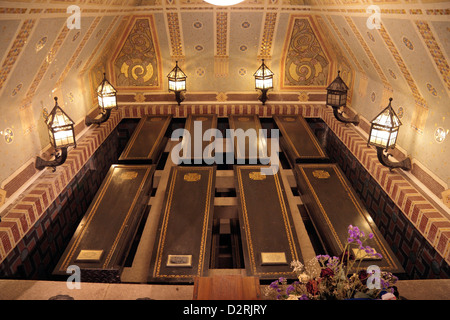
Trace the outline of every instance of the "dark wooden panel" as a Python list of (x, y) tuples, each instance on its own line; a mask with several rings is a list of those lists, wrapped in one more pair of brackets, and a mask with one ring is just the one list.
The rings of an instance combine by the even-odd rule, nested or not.
[(141, 119), (127, 144), (118, 161), (122, 164), (156, 164), (164, 148), (167, 141), (165, 134), (172, 118), (172, 115), (162, 115), (156, 116), (148, 115)]
[[(171, 169), (164, 205), (158, 228), (158, 235), (153, 252), (149, 281), (182, 282), (193, 282), (194, 277), (201, 277), (208, 270), (211, 245), (211, 233), (213, 217), (215, 179), (215, 167), (182, 167), (176, 166)], [(183, 267), (185, 261), (189, 265)]]
[[(266, 279), (273, 279), (283, 276), (287, 278), (296, 278), (289, 264), (295, 260), (303, 261), (295, 230), (282, 183), (280, 174), (268, 175), (261, 175), (260, 171), (263, 166), (235, 166), (235, 177), (239, 208), (239, 218), (241, 222), (242, 238), (246, 269), (248, 275), (256, 276)], [(285, 256), (285, 263), (277, 263), (275, 258)], [(263, 255), (272, 255), (272, 259), (264, 261)]]
[(267, 144), (267, 140), (265, 136), (259, 133), (262, 128), (258, 115), (238, 115), (234, 114), (229, 116), (229, 121), (230, 129), (235, 130), (241, 129), (249, 136), (253, 137), (252, 141), (247, 137), (240, 139), (235, 137), (234, 142), (234, 147), (235, 159), (237, 160), (237, 164), (268, 164), (269, 159), (268, 152), (269, 148)]
[(304, 118), (300, 115), (274, 115), (273, 118), (281, 132), (282, 138), (280, 142), (281, 147), (287, 156), (292, 166), (296, 163), (317, 163), (328, 162), (330, 161), (327, 155), (321, 146), (318, 140)]
[[(184, 155), (181, 158), (184, 164), (205, 164), (205, 158), (208, 164), (214, 163), (214, 152), (211, 145), (211, 140), (214, 141), (213, 139), (207, 141), (203, 141), (203, 139), (205, 132), (210, 129), (217, 129), (217, 114), (209, 114), (201, 115), (189, 114), (186, 120), (185, 130), (189, 131), (190, 143), (190, 148), (189, 148), (189, 139), (183, 139), (182, 146), (183, 150), (191, 150), (189, 155)], [(194, 130), (195, 122), (201, 125), (201, 131), (197, 130)], [(204, 150), (208, 150), (208, 155), (213, 151), (210, 157), (204, 157)], [(195, 152), (195, 148), (197, 148), (197, 152)], [(197, 144), (200, 142), (199, 146)]]
[(152, 188), (152, 180), (156, 165), (112, 165), (85, 215), (79, 225), (54, 271), (55, 275), (65, 275), (69, 265), (77, 265), (81, 270), (81, 281), (106, 282), (115, 282), (120, 280), (120, 274), (148, 202)]
[(380, 260), (363, 260), (360, 267), (365, 269), (370, 265), (378, 265), (381, 270), (396, 273), (403, 273), (404, 271), (397, 259), (370, 216), (343, 173), (337, 164), (298, 164), (295, 168), (295, 173), (299, 190), (312, 222), (326, 250), (329, 255), (339, 256), (343, 251), (348, 238), (348, 225), (356, 226), (366, 234), (373, 233), (375, 238), (367, 241), (366, 245), (370, 246), (384, 257)]

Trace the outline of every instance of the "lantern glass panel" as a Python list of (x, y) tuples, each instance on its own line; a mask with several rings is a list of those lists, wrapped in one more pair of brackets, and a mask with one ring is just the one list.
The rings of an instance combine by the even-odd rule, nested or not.
[(185, 91), (186, 89), (186, 81), (184, 80), (169, 79), (169, 90), (172, 91)]
[(73, 131), (71, 127), (63, 127), (59, 128), (53, 128), (54, 143), (54, 147), (56, 148), (60, 148), (65, 146), (69, 146), (74, 144), (74, 136)]
[(370, 144), (384, 148), (393, 148), (395, 145), (397, 137), (398, 131), (398, 126), (397, 128), (389, 129), (385, 127), (376, 124), (372, 124), (369, 140)]
[(256, 89), (260, 89), (264, 90), (265, 89), (269, 89), (273, 88), (273, 81), (272, 77), (268, 78), (255, 78), (255, 85)]
[(111, 109), (116, 107), (117, 106), (117, 102), (116, 95), (114, 94), (112, 95), (108, 95), (98, 96), (98, 101), (100, 108), (104, 109), (103, 110), (107, 109)]

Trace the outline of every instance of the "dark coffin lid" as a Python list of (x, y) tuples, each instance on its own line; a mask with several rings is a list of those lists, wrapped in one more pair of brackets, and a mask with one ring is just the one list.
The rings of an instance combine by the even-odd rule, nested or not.
[(348, 225), (356, 226), (366, 234), (373, 233), (375, 237), (364, 244), (370, 246), (384, 257), (380, 260), (364, 260), (361, 264), (361, 268), (366, 268), (370, 265), (378, 265), (382, 271), (398, 273), (404, 273), (403, 269), (362, 203), (339, 167), (335, 164), (297, 164), (295, 170), (298, 185), (302, 200), (305, 205), (313, 223), (329, 255), (339, 256), (342, 252), (348, 239)]
[[(261, 175), (261, 168), (270, 168), (266, 166), (235, 166), (235, 178), (242, 235), (245, 263), (248, 275), (257, 276), (261, 278), (274, 279), (282, 276), (288, 278), (296, 278), (289, 264), (295, 260), (302, 261), (300, 249), (280, 174), (272, 169), (273, 175)], [(285, 263), (275, 262), (280, 255), (285, 257)], [(264, 254), (264, 262), (262, 256)]]
[[(217, 114), (211, 114), (199, 115), (189, 114), (186, 120), (185, 130), (189, 131), (191, 144), (190, 146), (191, 152), (189, 157), (183, 155), (182, 161), (190, 160), (191, 164), (201, 164), (204, 154), (203, 154), (205, 149), (208, 149), (207, 154), (211, 154), (212, 149), (211, 140), (214, 141), (213, 138), (207, 141), (203, 141), (203, 139), (205, 132), (210, 129), (217, 129)], [(195, 151), (196, 145), (194, 144), (199, 142), (197, 141), (201, 141), (200, 150), (202, 154), (196, 154)], [(183, 150), (187, 150), (188, 146), (188, 139), (184, 140), (183, 138), (182, 146)], [(202, 131), (194, 130), (195, 126), (195, 122), (200, 122)], [(211, 157), (206, 157), (206, 159), (210, 160), (214, 159), (214, 152)]]
[[(229, 121), (230, 129), (236, 130), (241, 129), (245, 132), (250, 129), (254, 129), (247, 133), (256, 132), (256, 140), (251, 145), (248, 138), (242, 139), (234, 138), (234, 149), (235, 157), (238, 161), (237, 164), (244, 164), (239, 161), (252, 161), (251, 163), (258, 163), (254, 161), (263, 160), (262, 164), (267, 164), (269, 159), (268, 152), (269, 148), (267, 138), (260, 134), (260, 130), (262, 127), (258, 115), (239, 115), (235, 114), (229, 116)], [(250, 153), (250, 146), (252, 151)], [(255, 137), (254, 133), (252, 137)]]
[(281, 145), (290, 158), (295, 162), (301, 163), (320, 162), (329, 162), (329, 159), (307, 122), (301, 115), (274, 115), (273, 117), (280, 131), (284, 141)]
[(155, 164), (158, 159), (166, 141), (165, 134), (170, 124), (173, 115), (160, 115), (156, 116), (152, 115), (148, 115), (141, 119), (119, 158), (119, 163), (138, 163)]
[[(192, 282), (194, 278), (203, 276), (209, 265), (211, 235), (213, 216), (215, 180), (215, 166), (204, 167), (200, 166), (190, 167), (174, 166), (171, 170), (163, 208), (158, 228), (158, 236), (153, 253), (149, 281)], [(181, 260), (178, 262), (169, 261), (169, 255)], [(186, 265), (185, 258), (190, 259), (190, 264)]]
[(54, 271), (54, 274), (65, 274), (69, 265), (77, 265), (82, 270), (121, 270), (125, 259), (142, 217), (152, 189), (152, 179), (155, 169), (155, 165), (112, 165), (91, 204), (79, 225)]

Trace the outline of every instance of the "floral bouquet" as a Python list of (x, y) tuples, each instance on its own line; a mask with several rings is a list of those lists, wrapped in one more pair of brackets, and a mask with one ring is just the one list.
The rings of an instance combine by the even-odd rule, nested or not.
[[(373, 234), (366, 235), (358, 227), (350, 225), (348, 228), (349, 237), (346, 245), (340, 257), (325, 255), (319, 255), (309, 261), (304, 265), (298, 261), (293, 261), (291, 265), (299, 280), (288, 285), (286, 278), (280, 278), (271, 283), (266, 289), (266, 295), (270, 298), (289, 300), (321, 300), (370, 299), (394, 300), (398, 298), (398, 293), (394, 285), (399, 279), (389, 272), (382, 272), (378, 270), (378, 274), (368, 273), (364, 270), (359, 270), (360, 263), (365, 258), (369, 257), (382, 258), (382, 256), (369, 246), (364, 245), (367, 240), (373, 238)], [(357, 257), (351, 253), (355, 247), (357, 253)]]

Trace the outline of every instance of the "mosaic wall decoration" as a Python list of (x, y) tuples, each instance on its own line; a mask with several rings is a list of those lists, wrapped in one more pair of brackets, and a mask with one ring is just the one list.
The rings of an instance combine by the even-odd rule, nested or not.
[(417, 27), (434, 61), (448, 89), (450, 90), (450, 68), (448, 63), (431, 30), (427, 22), (423, 21), (415, 21)]
[(296, 18), (292, 24), (291, 35), (288, 40), (288, 44), (282, 64), (284, 68), (284, 75), (282, 79), (282, 87), (319, 86), (328, 86), (327, 78), (328, 74), (329, 62), (320, 44), (318, 39), (311, 26), (309, 18)]
[[(262, 37), (261, 43), (258, 56), (261, 58), (270, 58), (272, 54), (272, 45), (274, 34), (276, 21), (277, 21), (277, 12), (267, 12), (265, 15), (264, 27)], [(245, 28), (249, 27), (250, 25), (244, 27), (245, 22), (241, 25)]]
[(167, 18), (167, 22), (169, 31), (169, 35), (171, 48), (171, 56), (174, 57), (182, 57), (184, 56), (184, 52), (181, 35), (179, 14), (176, 12), (168, 12), (166, 16)]
[(114, 69), (116, 84), (117, 87), (147, 87), (160, 88), (161, 84), (161, 73), (159, 49), (155, 44), (155, 37), (152, 30), (154, 28), (152, 19), (148, 18), (139, 18), (136, 19), (119, 53), (114, 61)]

